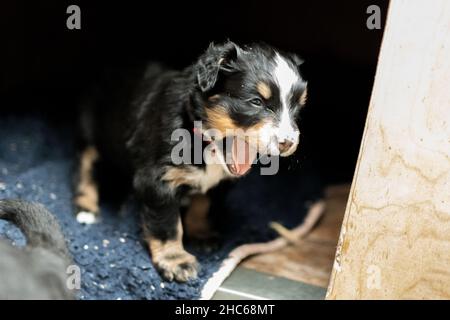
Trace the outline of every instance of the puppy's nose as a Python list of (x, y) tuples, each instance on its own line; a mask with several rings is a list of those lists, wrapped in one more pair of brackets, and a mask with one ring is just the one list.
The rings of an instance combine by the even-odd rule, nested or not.
[(285, 140), (279, 141), (279, 147), (280, 153), (283, 153), (287, 151), (292, 147), (293, 143), (291, 140), (283, 139)]

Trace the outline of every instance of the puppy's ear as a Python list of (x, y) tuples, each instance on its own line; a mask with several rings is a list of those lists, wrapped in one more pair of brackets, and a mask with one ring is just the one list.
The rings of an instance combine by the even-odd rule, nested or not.
[(304, 62), (305, 61), (298, 56), (299, 55), (294, 54), (290, 54), (290, 56), (293, 62), (296, 66), (298, 69)]
[(220, 45), (211, 44), (205, 53), (200, 58), (197, 64), (196, 69), (198, 85), (203, 92), (211, 90), (216, 83), (219, 76), (219, 71), (231, 72), (236, 71), (236, 67), (235, 62), (242, 50), (234, 43), (229, 41)]
[(307, 76), (307, 67), (304, 60), (297, 55), (295, 54), (290, 54), (290, 59), (291, 57), (292, 61), (296, 67), (302, 77)]

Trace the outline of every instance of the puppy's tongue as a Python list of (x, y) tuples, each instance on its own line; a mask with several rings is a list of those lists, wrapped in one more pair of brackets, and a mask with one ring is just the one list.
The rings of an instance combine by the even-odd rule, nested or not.
[(250, 146), (245, 140), (234, 137), (232, 145), (232, 161), (231, 170), (233, 174), (238, 175), (243, 175), (250, 170), (252, 164), (256, 157), (256, 150), (250, 147)]

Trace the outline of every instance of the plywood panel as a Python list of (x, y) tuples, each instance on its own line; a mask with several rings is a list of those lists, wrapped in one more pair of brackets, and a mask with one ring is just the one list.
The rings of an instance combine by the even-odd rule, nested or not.
[(450, 298), (450, 0), (393, 0), (390, 5), (369, 112), (359, 158), (342, 228), (331, 279), (327, 295), (329, 299), (356, 298), (407, 299)]

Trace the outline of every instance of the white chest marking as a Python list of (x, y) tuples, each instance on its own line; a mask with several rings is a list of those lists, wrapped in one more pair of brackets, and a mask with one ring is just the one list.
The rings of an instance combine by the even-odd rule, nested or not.
[(207, 164), (206, 169), (198, 168), (193, 166), (179, 167), (173, 167), (169, 168), (163, 176), (162, 180), (166, 181), (171, 188), (176, 188), (181, 185), (187, 185), (192, 187), (196, 189), (202, 193), (206, 193), (209, 189), (215, 186), (222, 180), (229, 177), (229, 176), (224, 170), (221, 164)]
[(203, 173), (200, 176), (200, 181), (199, 185), (202, 193), (206, 192), (210, 189), (215, 186), (222, 180), (228, 176), (224, 171), (221, 164), (207, 164), (206, 166), (206, 170), (201, 172)]

